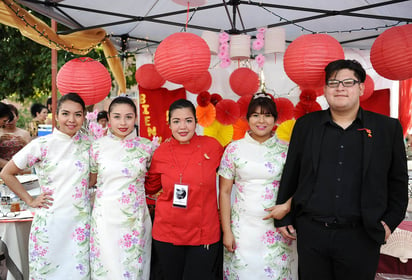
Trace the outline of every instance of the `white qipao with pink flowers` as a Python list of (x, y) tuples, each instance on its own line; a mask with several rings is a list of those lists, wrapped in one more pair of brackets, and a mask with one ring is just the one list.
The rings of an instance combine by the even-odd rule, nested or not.
[(154, 148), (152, 142), (145, 138), (137, 137), (135, 131), (122, 140), (110, 133), (106, 136), (98, 139), (92, 144), (91, 153), (91, 171), (98, 174), (96, 195), (92, 213), (91, 234), (91, 251), (90, 255), (92, 279), (137, 279), (141, 280), (149, 279), (151, 251), (151, 220), (146, 203), (144, 185), (145, 175), (149, 167)]
[(34, 167), (37, 175), (42, 192), (48, 192), (53, 199), (53, 205), (49, 208), (38, 208), (31, 226), (29, 246), (30, 279), (42, 280), (57, 279), (71, 279), (75, 280), (90, 279), (89, 262), (90, 207), (90, 200), (88, 184), (89, 180), (89, 154), (90, 142), (87, 136), (79, 132), (71, 137), (55, 129), (52, 134), (34, 139), (14, 156), (13, 160), (20, 169)]
[(268, 213), (264, 209), (275, 205), (280, 180), (286, 156), (287, 146), (274, 136), (262, 143), (257, 142), (247, 132), (245, 137), (228, 145), (222, 158), (218, 174), (235, 182), (232, 192), (234, 192), (234, 198), (231, 209), (231, 226), (236, 242), (236, 249), (233, 254), (224, 249), (224, 278), (245, 280), (252, 279), (281, 279), (293, 280), (297, 279), (297, 253), (295, 241), (291, 242), (284, 239), (274, 226), (274, 219), (262, 220)]

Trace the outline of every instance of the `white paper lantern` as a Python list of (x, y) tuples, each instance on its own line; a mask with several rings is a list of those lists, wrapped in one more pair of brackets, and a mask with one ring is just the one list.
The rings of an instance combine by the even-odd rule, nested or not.
[(285, 29), (283, 28), (278, 27), (274, 27), (266, 30), (265, 35), (265, 41), (264, 52), (265, 54), (276, 53), (284, 53), (285, 51)]
[(197, 7), (201, 6), (207, 3), (207, 0), (171, 0), (176, 3), (184, 6)]
[(216, 55), (218, 53), (219, 45), (219, 37), (218, 33), (217, 33), (207, 30), (202, 32), (202, 36), (201, 37), (205, 40), (209, 47), (212, 55)]
[(242, 60), (249, 59), (250, 57), (251, 52), (250, 48), (251, 38), (249, 35), (239, 34), (241, 35), (235, 35), (231, 36), (230, 43), (230, 56), (232, 60)]

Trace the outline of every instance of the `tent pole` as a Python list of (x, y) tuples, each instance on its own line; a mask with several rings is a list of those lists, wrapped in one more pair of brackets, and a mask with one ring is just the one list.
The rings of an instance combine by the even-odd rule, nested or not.
[[(56, 121), (55, 114), (56, 116), (57, 98), (57, 85), (56, 81), (57, 77), (57, 50), (55, 49), (51, 49), (51, 72), (52, 78), (51, 76), (52, 84), (52, 128), (56, 127)], [(57, 23), (56, 21), (52, 19), (51, 22), (51, 26), (52, 28), (56, 33), (57, 29)]]

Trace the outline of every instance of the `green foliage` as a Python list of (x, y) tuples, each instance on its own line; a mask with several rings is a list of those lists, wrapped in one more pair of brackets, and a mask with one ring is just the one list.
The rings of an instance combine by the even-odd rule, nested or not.
[(0, 25), (0, 65), (3, 65), (0, 68), (0, 99), (7, 98), (13, 94), (17, 94), (19, 101), (37, 94), (49, 95), (51, 87), (51, 76), (50, 49), (42, 46), (21, 35), (18, 30), (4, 25)]
[[(45, 101), (51, 94), (51, 49), (34, 42), (23, 36), (17, 29), (4, 25), (0, 24), (0, 100), (7, 98), (26, 103), (29, 98), (30, 103), (40, 99)], [(99, 61), (108, 69), (109, 69), (101, 47), (97, 47), (86, 55), (77, 55), (63, 51), (58, 51), (58, 69), (60, 69), (65, 63), (74, 58), (87, 56)], [(134, 64), (126, 63), (125, 72), (127, 88), (137, 84), (134, 77), (135, 69)], [(37, 16), (50, 25), (50, 19), (32, 12)], [(62, 30), (66, 29), (64, 26), (58, 25), (58, 30)], [(134, 56), (130, 54), (130, 59), (134, 61)], [(112, 75), (112, 82), (114, 80)]]

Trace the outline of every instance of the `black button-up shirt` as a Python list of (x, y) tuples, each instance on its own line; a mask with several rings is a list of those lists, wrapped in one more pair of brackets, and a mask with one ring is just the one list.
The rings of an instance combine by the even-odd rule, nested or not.
[(363, 156), (362, 133), (366, 133), (362, 129), (362, 114), (359, 112), (356, 119), (348, 128), (344, 129), (333, 122), (330, 115), (323, 122), (325, 128), (322, 140), (322, 147), (320, 152), (319, 163), (317, 173), (317, 178), (312, 194), (304, 211), (307, 215), (318, 217), (330, 222), (335, 221), (343, 223), (350, 221), (359, 220), (361, 216), (360, 209), (361, 186), (362, 180), (362, 160)]

